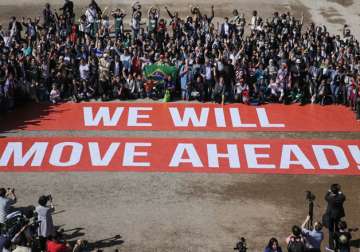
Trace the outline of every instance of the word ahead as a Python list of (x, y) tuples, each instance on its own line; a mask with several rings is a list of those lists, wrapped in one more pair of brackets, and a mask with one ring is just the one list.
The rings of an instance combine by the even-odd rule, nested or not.
[(34, 111), (42, 116), (34, 120), (28, 119), (32, 112), (24, 110), (21, 115), (11, 117), (3, 122), (5, 128), (15, 129), (17, 124), (23, 126), (24, 122), (10, 123), (18, 118), (26, 118), (25, 129), (30, 130), (145, 130), (160, 130), (164, 131), (187, 130), (228, 131), (314, 131), (320, 132), (331, 131), (360, 132), (360, 123), (356, 122), (354, 114), (343, 106), (327, 106), (323, 107), (315, 105), (300, 106), (296, 105), (286, 106), (278, 104), (273, 104), (261, 107), (255, 107), (237, 104), (221, 106), (213, 104), (195, 104), (157, 103), (150, 104), (128, 103), (85, 103), (77, 104), (67, 103), (54, 106), (47, 110), (48, 115), (39, 111)]
[(197, 140), (181, 139), (150, 139), (83, 138), (7, 138), (0, 140), (0, 171), (89, 171), (176, 172), (233, 173), (265, 173), (288, 174), (331, 174), (360, 175), (360, 141), (292, 140), (221, 140), (201, 139)]

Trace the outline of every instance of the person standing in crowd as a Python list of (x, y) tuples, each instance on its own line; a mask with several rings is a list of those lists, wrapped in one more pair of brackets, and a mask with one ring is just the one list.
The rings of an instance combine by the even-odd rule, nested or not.
[(21, 23), (17, 21), (15, 16), (11, 17), (11, 18), (10, 22), (8, 26), (8, 30), (10, 33), (10, 38), (13, 38), (16, 42), (20, 42), (21, 40), (21, 36), (22, 28)]
[(181, 36), (182, 31), (181, 30), (181, 21), (182, 21), (179, 17), (179, 16), (178, 12), (174, 12), (174, 14), (171, 13), (167, 7), (166, 5), (165, 7), (164, 7), (168, 14), (171, 19), (171, 26), (173, 34), (173, 38), (175, 38), (179, 39)]
[(15, 194), (15, 190), (10, 188), (6, 190), (5, 188), (0, 188), (0, 224), (4, 224), (6, 220), (6, 217), (9, 213), (10, 214), (11, 209), (11, 205), (15, 204), (17, 201), (16, 195)]
[[(207, 15), (198, 7), (191, 7), (189, 17), (182, 20), (177, 12), (172, 13), (164, 7), (171, 19), (170, 33), (165, 19), (160, 15), (160, 8), (150, 8), (147, 30), (141, 20), (141, 6), (139, 2), (132, 3), (131, 32), (124, 31), (123, 25), (124, 11), (116, 9), (112, 14), (115, 25), (111, 25), (107, 16), (95, 1), (91, 1), (85, 12), (81, 14), (79, 23), (74, 22), (74, 4), (69, 0), (65, 0), (61, 15), (53, 13), (49, 4), (43, 10), (43, 26), (39, 25), (38, 18), (32, 19), (25, 17), (24, 27), (26, 31), (26, 40), (21, 39), (21, 24), (13, 17), (7, 29), (0, 28), (0, 76), (1, 112), (11, 110), (25, 99), (40, 102), (49, 102), (52, 83), (56, 82), (61, 94), (61, 99), (66, 100), (73, 96), (71, 88), (76, 86), (76, 95), (84, 94), (83, 89), (96, 91), (90, 96), (97, 98), (104, 96), (98, 83), (105, 84), (99, 78), (101, 58), (106, 51), (109, 57), (110, 68), (108, 82), (112, 81), (114, 76), (120, 75), (125, 68), (128, 76), (144, 76), (144, 82), (149, 84), (152, 77), (143, 74), (146, 67), (155, 63), (164, 64), (176, 68), (182, 88), (182, 98), (187, 99), (184, 90), (185, 83), (195, 83), (199, 73), (202, 77), (204, 102), (219, 97), (219, 93), (214, 94), (215, 85), (218, 91), (223, 89), (218, 80), (221, 75), (224, 80), (226, 102), (240, 102), (256, 105), (269, 102), (297, 103), (342, 104), (351, 108), (356, 117), (360, 121), (359, 69), (360, 61), (360, 44), (351, 33), (348, 26), (344, 28), (344, 35), (331, 36), (325, 27), (311, 24), (304, 30), (303, 25), (303, 16), (299, 19), (289, 13), (275, 13), (269, 18), (261, 18), (255, 10), (250, 23), (250, 33), (245, 33), (245, 17), (234, 10), (232, 19), (225, 18), (223, 23), (215, 24), (213, 19), (214, 9)], [(87, 83), (80, 72), (81, 58), (88, 62), (90, 70)], [(185, 65), (180, 63), (187, 59), (189, 72), (184, 75)], [(161, 87), (158, 93), (163, 94), (165, 90)], [(112, 93), (110, 84), (107, 93)], [(174, 92), (175, 97), (181, 93)]]
[(233, 31), (233, 27), (229, 22), (229, 21), (228, 17), (225, 17), (224, 20), (223, 24), (221, 26), (221, 33), (220, 33), (223, 38), (229, 38), (231, 35)]
[(47, 3), (46, 2), (45, 7), (43, 10), (43, 26), (46, 30), (47, 29), (50, 27), (55, 25), (55, 17), (51, 9), (51, 7), (49, 3)]
[(343, 205), (346, 199), (345, 195), (341, 192), (341, 186), (338, 184), (332, 184), (328, 192), (326, 193), (325, 198), (327, 205), (326, 211), (323, 217), (323, 221), (326, 225), (329, 231), (329, 246), (330, 250), (335, 248), (334, 241), (335, 240), (334, 233), (339, 231), (339, 224), (341, 220), (341, 218), (345, 217), (345, 213)]
[(125, 22), (123, 22), (126, 15), (123, 10), (122, 10), (118, 8), (114, 10), (113, 10), (111, 14), (114, 19), (115, 33), (115, 35), (117, 39), (122, 38), (124, 32), (124, 28), (123, 23)]
[[(54, 237), (56, 233), (55, 228), (53, 223), (52, 214), (55, 210), (51, 197), (42, 195), (44, 196), (39, 196), (38, 205), (35, 210), (38, 220), (40, 223), (38, 227), (38, 232), (40, 245), (40, 249), (45, 252), (46, 246), (46, 240), (51, 237)], [(48, 202), (50, 202), (50, 206), (48, 206)]]
[(214, 88), (215, 82), (214, 77), (214, 73), (215, 69), (213, 65), (208, 57), (205, 58), (204, 71), (204, 76), (205, 80), (204, 84), (204, 88), (205, 94), (204, 92), (205, 98), (206, 102), (207, 101), (211, 99), (212, 92)]
[(87, 22), (90, 26), (90, 35), (93, 37), (95, 37), (98, 31), (98, 18), (99, 20), (98, 12), (95, 5), (90, 3), (85, 13), (86, 18)]
[(220, 76), (217, 81), (214, 88), (212, 98), (215, 103), (224, 104), (226, 100), (226, 89), (224, 79), (222, 76)]
[(180, 67), (179, 74), (180, 78), (181, 96), (182, 100), (189, 100), (189, 87), (191, 80), (190, 74), (192, 71), (189, 65), (189, 61), (184, 59)]
[(322, 231), (322, 225), (319, 221), (314, 223), (314, 228), (311, 230), (307, 229), (306, 226), (310, 220), (310, 216), (307, 216), (301, 227), (301, 231), (303, 236), (305, 240), (305, 244), (308, 252), (320, 252), (321, 250), (321, 244), (324, 238), (324, 235)]
[(111, 67), (110, 56), (107, 54), (109, 53), (104, 53), (102, 58), (100, 59), (99, 64), (99, 94), (101, 95), (101, 99), (104, 100), (105, 100), (109, 99), (109, 95), (110, 87), (109, 88), (110, 82), (109, 84), (110, 78), (110, 65)]
[(150, 36), (155, 33), (157, 29), (158, 23), (160, 16), (160, 10), (154, 7), (151, 7), (148, 12), (148, 23), (147, 28), (148, 36)]
[(139, 2), (134, 2), (131, 7), (132, 7), (132, 17), (131, 21), (132, 37), (132, 43), (138, 39), (139, 31), (140, 33), (141, 17), (142, 17), (141, 6)]
[(73, 23), (75, 15), (74, 12), (74, 5), (72, 1), (70, 0), (65, 0), (65, 2), (63, 6), (58, 10), (61, 10), (62, 12), (62, 14), (65, 19), (67, 24), (70, 25)]

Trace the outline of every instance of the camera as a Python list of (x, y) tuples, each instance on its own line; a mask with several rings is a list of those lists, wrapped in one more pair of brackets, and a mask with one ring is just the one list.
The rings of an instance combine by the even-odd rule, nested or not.
[(49, 195), (45, 195), (45, 197), (47, 200), (48, 201), (52, 201), (52, 196), (50, 193)]
[(7, 191), (10, 192), (14, 192), (16, 190), (13, 188), (7, 188)]
[(308, 202), (313, 202), (316, 198), (314, 194), (310, 191), (306, 191), (306, 200), (310, 201)]
[(246, 239), (243, 237), (242, 236), (238, 242), (237, 242), (235, 247), (234, 250), (238, 250), (240, 252), (246, 252), (247, 250)]
[(336, 195), (340, 193), (339, 192), (341, 191), (341, 186), (338, 184), (332, 184), (330, 187), (331, 194), (332, 193)]

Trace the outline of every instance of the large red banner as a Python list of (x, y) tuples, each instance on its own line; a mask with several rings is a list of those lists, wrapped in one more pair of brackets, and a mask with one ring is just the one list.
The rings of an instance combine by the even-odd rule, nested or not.
[(331, 132), (360, 132), (360, 122), (356, 122), (354, 113), (344, 106), (330, 106), (308, 105), (304, 106), (294, 105), (286, 106), (279, 104), (272, 104), (260, 107), (256, 107), (239, 104), (232, 104), (223, 106), (214, 104), (168, 103), (82, 103), (78, 104), (66, 103), (47, 107), (41, 106), (30, 107), (10, 114), (0, 124), (0, 130), (8, 129), (43, 130), (153, 130), (173, 131), (177, 130), (236, 131), (289, 131), (298, 132), (302, 131)]
[(0, 171), (12, 172), (47, 171), (53, 172), (64, 171), (115, 171), (138, 172), (185, 172), (208, 173), (260, 173), (283, 174), (323, 174), (360, 175), (360, 141), (324, 140), (260, 139), (256, 140), (250, 139), (223, 140), (209, 139), (152, 139), (120, 138), (6, 138), (0, 139)]

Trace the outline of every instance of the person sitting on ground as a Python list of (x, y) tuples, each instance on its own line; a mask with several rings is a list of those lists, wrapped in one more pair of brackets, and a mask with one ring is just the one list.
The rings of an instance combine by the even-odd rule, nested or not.
[(215, 85), (215, 87), (213, 93), (213, 98), (212, 96), (213, 101), (217, 103), (224, 104), (225, 100), (225, 95), (226, 95), (224, 82), (224, 78), (221, 76)]
[(50, 236), (47, 241), (46, 246), (47, 247), (46, 252), (68, 252), (72, 251), (71, 247), (70, 246), (67, 242), (62, 242), (60, 239), (59, 234), (54, 235), (56, 236)]
[(267, 246), (264, 251), (265, 252), (282, 252), (282, 251), (281, 247), (280, 247), (277, 239), (273, 237), (273, 238), (270, 239)]
[(57, 87), (56, 84), (53, 84), (52, 86), (52, 90), (50, 92), (50, 101), (54, 104), (58, 103), (61, 99), (60, 95), (60, 91)]
[(80, 240), (82, 239), (78, 240), (77, 241), (75, 245), (74, 244), (73, 252), (89, 252), (92, 250), (90, 250), (88, 241), (84, 240)]
[(301, 227), (301, 230), (302, 234), (305, 238), (307, 251), (312, 252), (320, 252), (321, 250), (321, 244), (324, 238), (324, 235), (322, 231), (322, 225), (319, 221), (314, 223), (314, 228), (311, 230), (305, 228), (306, 224), (310, 221), (310, 216), (307, 216)]

